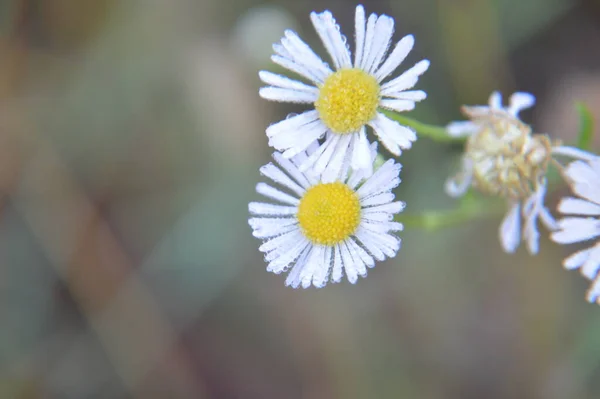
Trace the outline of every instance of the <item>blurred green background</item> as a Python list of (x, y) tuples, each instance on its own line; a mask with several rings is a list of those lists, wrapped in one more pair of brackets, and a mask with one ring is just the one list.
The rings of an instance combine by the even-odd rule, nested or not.
[[(258, 69), (275, 69), (269, 60), (272, 44), (290, 27), (325, 56), (309, 20), (309, 11), (330, 9), (351, 39), (355, 3), (344, 0), (220, 0), (0, 0), (0, 398), (421, 398), (425, 399), (594, 398), (600, 397), (600, 307), (585, 302), (586, 281), (577, 273), (562, 270), (561, 259), (574, 248), (560, 248), (543, 238), (540, 255), (531, 258), (522, 248), (515, 257), (502, 253), (497, 237), (499, 215), (433, 233), (416, 229), (403, 231), (403, 248), (395, 259), (380, 264), (354, 286), (346, 282), (315, 291), (284, 288), (284, 277), (268, 273), (247, 223), (247, 202), (257, 198), (258, 167), (270, 160), (264, 128), (299, 108), (266, 102), (258, 97)], [(425, 122), (443, 124), (459, 117), (459, 104), (483, 104), (492, 90), (499, 89), (507, 96), (516, 89), (536, 93), (539, 105), (522, 115), (538, 130), (569, 142), (578, 131), (574, 101), (585, 101), (598, 119), (600, 115), (600, 2), (592, 0), (365, 0), (366, 12), (385, 13), (396, 19), (395, 41), (412, 32), (417, 43), (405, 66), (427, 57), (433, 64), (417, 85), (430, 95), (411, 115)], [(403, 182), (396, 194), (408, 204), (406, 214), (456, 206), (443, 192), (443, 181), (458, 168), (461, 146), (436, 143), (423, 139), (401, 157)], [(558, 190), (548, 200), (553, 205), (565, 191)]]

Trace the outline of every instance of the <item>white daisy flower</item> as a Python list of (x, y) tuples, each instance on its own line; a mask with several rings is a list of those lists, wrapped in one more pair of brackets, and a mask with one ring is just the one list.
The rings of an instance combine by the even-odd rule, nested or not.
[(448, 133), (453, 136), (467, 136), (462, 171), (446, 183), (446, 190), (448, 194), (455, 197), (463, 195), (471, 186), (485, 194), (503, 197), (508, 201), (509, 209), (499, 229), (500, 240), (505, 251), (510, 253), (515, 252), (522, 240), (526, 242), (529, 253), (536, 254), (539, 248), (539, 235), (537, 224), (538, 217), (546, 227), (552, 230), (556, 228), (556, 222), (544, 204), (546, 189), (546, 171), (553, 154), (553, 144), (546, 135), (532, 134), (532, 128), (517, 117), (521, 110), (531, 107), (535, 102), (535, 97), (528, 93), (515, 93), (511, 96), (509, 107), (503, 107), (500, 93), (494, 91), (489, 99), (489, 106), (463, 106), (462, 111), (471, 120), (451, 123), (447, 126)]
[[(565, 217), (558, 221), (558, 230), (552, 233), (551, 237), (553, 241), (562, 244), (568, 244), (592, 240), (600, 236), (600, 158), (591, 154), (586, 161), (578, 160), (571, 163), (564, 169), (564, 175), (576, 197), (568, 197), (561, 199), (557, 209), (561, 213), (575, 216)], [(600, 241), (597, 240), (593, 246), (579, 251), (566, 258), (563, 263), (564, 267), (570, 270), (579, 268), (582, 275), (593, 282), (587, 294), (588, 301), (597, 303), (600, 292), (600, 277), (598, 273), (600, 266)]]
[[(266, 71), (259, 72), (260, 79), (269, 86), (260, 89), (260, 97), (274, 101), (309, 104), (314, 104), (314, 109), (289, 117), (285, 120), (270, 126), (266, 131), (270, 145), (283, 153), (283, 158), (290, 158), (302, 152), (310, 145), (325, 136), (325, 140), (314, 154), (299, 167), (301, 171), (314, 167), (316, 174), (337, 175), (345, 158), (349, 156), (351, 168), (355, 170), (364, 169), (367, 176), (372, 173), (372, 164), (369, 154), (369, 144), (366, 134), (366, 125), (371, 126), (381, 142), (393, 155), (400, 155), (402, 149), (408, 149), (416, 138), (415, 131), (386, 117), (379, 109), (383, 108), (398, 112), (412, 110), (417, 102), (426, 98), (426, 92), (419, 90), (410, 90), (429, 66), (429, 60), (422, 60), (398, 77), (384, 82), (408, 55), (414, 44), (414, 38), (411, 34), (402, 38), (388, 55), (394, 28), (394, 21), (390, 16), (371, 14), (366, 20), (364, 8), (359, 5), (356, 9), (355, 23), (356, 35), (356, 50), (353, 62), (346, 40), (330, 11), (311, 13), (311, 20), (333, 62), (333, 70), (294, 32), (288, 29), (280, 43), (273, 45), (275, 53), (271, 58), (274, 62), (310, 81), (308, 84)], [(338, 153), (343, 153), (345, 157), (333, 157)]]
[[(401, 166), (392, 160), (387, 161), (365, 180), (364, 170), (355, 171), (348, 176), (344, 171), (338, 180), (323, 183), (321, 176), (300, 171), (299, 166), (318, 150), (317, 143), (290, 160), (277, 152), (272, 155), (277, 165), (270, 163), (260, 169), (261, 173), (283, 188), (287, 193), (265, 183), (259, 183), (256, 188), (258, 193), (277, 202), (277, 204), (255, 202), (249, 203), (249, 211), (253, 216), (249, 220), (254, 236), (264, 241), (259, 250), (265, 253), (268, 271), (278, 274), (290, 270), (285, 284), (294, 287), (324, 287), (328, 281), (340, 282), (344, 272), (351, 283), (355, 284), (359, 276), (366, 276), (368, 268), (374, 267), (376, 260), (381, 261), (395, 256), (400, 247), (401, 240), (393, 233), (402, 230), (402, 224), (393, 221), (394, 215), (402, 211), (405, 206), (403, 202), (395, 201), (392, 189), (400, 183), (399, 173)], [(376, 153), (376, 143), (369, 150), (370, 163), (374, 160)], [(347, 165), (341, 169), (348, 171)]]

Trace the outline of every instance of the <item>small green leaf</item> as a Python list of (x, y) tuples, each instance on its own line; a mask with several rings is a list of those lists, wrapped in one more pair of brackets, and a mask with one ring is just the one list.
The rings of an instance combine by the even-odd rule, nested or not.
[(587, 106), (583, 103), (580, 102), (576, 104), (576, 108), (579, 115), (579, 130), (577, 140), (577, 147), (583, 150), (590, 150), (593, 142), (594, 122), (592, 114)]

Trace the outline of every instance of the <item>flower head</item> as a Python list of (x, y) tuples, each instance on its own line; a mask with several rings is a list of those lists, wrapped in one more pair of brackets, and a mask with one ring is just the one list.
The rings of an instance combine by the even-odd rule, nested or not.
[[(369, 143), (366, 136), (366, 125), (371, 126), (383, 145), (394, 155), (400, 155), (402, 149), (408, 149), (416, 138), (414, 131), (384, 116), (378, 109), (383, 108), (399, 112), (412, 110), (417, 102), (426, 98), (425, 92), (418, 90), (409, 90), (417, 83), (419, 76), (428, 69), (429, 61), (423, 60), (396, 78), (384, 82), (404, 60), (414, 45), (413, 35), (406, 36), (398, 42), (393, 50), (388, 54), (394, 29), (394, 19), (385, 15), (371, 14), (366, 20), (364, 8), (358, 5), (355, 16), (356, 48), (353, 62), (346, 40), (330, 11), (311, 14), (311, 20), (333, 62), (333, 69), (320, 58), (294, 31), (287, 30), (280, 43), (273, 45), (275, 53), (271, 59), (276, 63), (308, 80), (309, 84), (266, 71), (261, 71), (258, 76), (269, 86), (261, 88), (259, 93), (263, 98), (274, 101), (313, 104), (315, 108), (272, 125), (266, 131), (270, 145), (282, 152), (283, 158), (290, 158), (300, 153), (325, 136), (317, 151), (299, 167), (303, 171), (313, 167), (317, 174), (338, 175), (345, 158), (349, 158), (351, 168), (355, 170), (363, 169), (368, 177), (372, 172), (372, 164), (369, 153)], [(338, 153), (342, 153), (343, 157), (333, 157)]]
[[(553, 241), (562, 244), (568, 244), (593, 240), (600, 236), (600, 158), (594, 157), (586, 161), (578, 160), (571, 163), (564, 170), (565, 177), (570, 184), (572, 190), (577, 197), (566, 197), (561, 200), (558, 206), (558, 211), (564, 214), (570, 215), (558, 221), (558, 230), (552, 233), (551, 237)], [(600, 295), (600, 277), (598, 273), (600, 266), (600, 241), (596, 241), (594, 245), (574, 253), (565, 259), (563, 263), (564, 267), (570, 270), (579, 268), (582, 275), (594, 282), (586, 295), (589, 302), (597, 302)]]
[[(495, 91), (490, 97), (488, 106), (463, 106), (462, 111), (471, 120), (451, 123), (447, 128), (449, 134), (453, 136), (467, 136), (462, 172), (446, 183), (446, 190), (450, 196), (459, 196), (465, 193), (470, 186), (485, 194), (505, 198), (509, 204), (509, 210), (500, 227), (500, 240), (506, 252), (514, 252), (518, 247), (522, 237), (532, 254), (537, 254), (539, 237), (537, 226), (538, 216), (549, 229), (555, 229), (555, 221), (543, 203), (546, 190), (546, 172), (553, 155), (553, 144), (546, 135), (533, 134), (531, 127), (520, 120), (517, 115), (521, 110), (532, 106), (536, 99), (529, 93), (514, 93), (510, 99), (510, 105), (504, 109), (502, 105), (501, 95)], [(521, 229), (522, 218), (524, 223)]]
[[(391, 160), (386, 161), (372, 176), (366, 178), (363, 170), (347, 173), (349, 168), (347, 164), (335, 179), (325, 180), (311, 172), (301, 172), (299, 166), (319, 149), (315, 143), (306, 152), (302, 152), (290, 160), (277, 152), (272, 155), (277, 165), (270, 163), (260, 168), (260, 172), (285, 190), (285, 192), (266, 183), (259, 183), (256, 188), (258, 193), (277, 202), (277, 204), (255, 202), (249, 203), (249, 211), (253, 216), (249, 220), (254, 236), (264, 241), (259, 250), (264, 252), (268, 270), (277, 274), (290, 270), (285, 284), (294, 287), (324, 287), (328, 281), (340, 282), (344, 272), (351, 283), (355, 283), (359, 276), (366, 276), (368, 268), (374, 267), (376, 261), (395, 256), (400, 247), (400, 239), (393, 233), (402, 230), (402, 224), (393, 221), (394, 214), (401, 212), (405, 205), (399, 201), (394, 201), (394, 194), (390, 191), (400, 183), (399, 175), (400, 165)], [(376, 153), (376, 143), (369, 150), (370, 162), (374, 160)]]

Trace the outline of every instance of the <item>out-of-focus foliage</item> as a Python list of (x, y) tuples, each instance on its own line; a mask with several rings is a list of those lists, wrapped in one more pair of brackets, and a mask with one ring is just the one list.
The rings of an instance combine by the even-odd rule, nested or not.
[[(346, 283), (308, 291), (286, 289), (283, 276), (268, 274), (247, 222), (247, 202), (258, 199), (253, 188), (260, 179), (258, 168), (271, 159), (264, 130), (271, 123), (301, 108), (268, 103), (258, 98), (258, 69), (279, 70), (268, 60), (272, 45), (288, 27), (294, 29), (321, 54), (325, 54), (310, 24), (309, 12), (331, 9), (352, 44), (354, 1), (116, 0), (0, 0), (0, 252), (0, 398), (380, 398), (598, 398), (598, 307), (584, 302), (585, 279), (561, 269), (562, 250), (543, 238), (539, 256), (503, 254), (496, 236), (504, 205), (474, 194), (458, 201), (445, 197), (443, 182), (455, 172), (464, 143), (422, 138), (400, 157), (402, 183), (395, 193), (405, 202), (403, 246), (397, 258), (380, 264), (354, 286)], [(580, 130), (580, 145), (591, 145), (592, 117), (598, 119), (600, 99), (600, 14), (592, 1), (562, 0), (381, 0), (365, 2), (367, 12), (386, 13), (396, 18), (396, 39), (413, 32), (417, 42), (406, 66), (422, 58), (431, 59), (431, 67), (418, 83), (429, 97), (404, 119), (439, 139), (447, 122), (460, 119), (459, 105), (484, 103), (492, 90), (533, 92), (538, 98), (536, 109), (523, 115), (536, 128), (566, 142), (574, 142)], [(586, 102), (588, 109), (580, 108), (581, 126), (565, 93)], [(566, 129), (557, 127), (571, 114), (575, 119)]]

